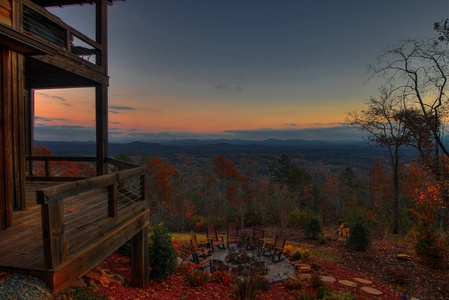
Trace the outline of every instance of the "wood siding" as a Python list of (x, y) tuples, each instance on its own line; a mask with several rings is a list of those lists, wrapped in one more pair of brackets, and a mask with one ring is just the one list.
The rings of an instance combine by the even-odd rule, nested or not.
[(3, 48), (0, 48), (0, 65), (1, 69), (0, 86), (1, 90), (0, 99), (0, 122), (2, 126), (0, 133), (0, 148), (4, 150), (0, 152), (0, 209), (2, 213), (0, 216), (0, 228), (5, 228), (11, 225), (11, 216), (12, 210), (23, 209), (25, 206), (25, 144), (24, 104), (23, 85), (23, 56)]
[(12, 26), (12, 21), (11, 10), (12, 12), (11, 4), (11, 0), (0, 0), (0, 23), (6, 24), (7, 25)]

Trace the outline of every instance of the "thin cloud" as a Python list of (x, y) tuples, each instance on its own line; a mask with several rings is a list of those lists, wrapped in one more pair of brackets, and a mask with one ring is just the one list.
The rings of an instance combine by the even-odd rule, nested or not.
[(70, 106), (70, 104), (66, 102), (66, 99), (64, 97), (52, 95), (41, 92), (36, 92), (39, 96), (46, 97), (46, 98), (58, 100), (61, 104), (66, 106)]
[(226, 84), (217, 84), (213, 86), (215, 87), (213, 88), (220, 90), (225, 90), (239, 92), (243, 91), (243, 90), (242, 86), (233, 86)]
[(136, 109), (132, 107), (122, 106), (109, 106), (109, 109), (123, 111), (131, 110), (135, 110)]
[(223, 84), (216, 84), (214, 87), (217, 89), (226, 89), (228, 86), (229, 85)]
[(69, 120), (68, 119), (62, 118), (52, 118), (36, 116), (34, 117), (35, 121), (47, 122), (60, 121), (61, 121), (65, 122)]

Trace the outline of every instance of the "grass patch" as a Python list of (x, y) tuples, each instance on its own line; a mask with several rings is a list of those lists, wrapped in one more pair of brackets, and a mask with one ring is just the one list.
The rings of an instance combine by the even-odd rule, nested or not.
[[(183, 243), (190, 244), (190, 233), (174, 233), (172, 232), (171, 234), (173, 242), (174, 241), (175, 241)], [(195, 233), (199, 242), (200, 241), (203, 239), (206, 239), (206, 234), (200, 233)]]
[(312, 248), (309, 248), (312, 257), (317, 257), (327, 259), (337, 260), (338, 258), (338, 252), (334, 249), (326, 247), (316, 247)]

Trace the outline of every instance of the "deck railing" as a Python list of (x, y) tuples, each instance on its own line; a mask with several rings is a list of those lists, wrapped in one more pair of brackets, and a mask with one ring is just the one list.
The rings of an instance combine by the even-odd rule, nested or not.
[[(71, 181), (83, 179), (95, 176), (96, 172), (96, 157), (66, 157), (44, 156), (26, 156), (27, 166), (27, 174), (26, 181)], [(131, 169), (131, 166), (127, 167)]]
[(36, 192), (38, 204), (42, 205), (42, 222), (44, 253), (45, 262), (48, 269), (53, 269), (62, 263), (70, 256), (87, 247), (103, 237), (119, 226), (123, 222), (130, 219), (136, 214), (148, 208), (148, 204), (145, 200), (145, 168), (136, 166), (115, 160), (107, 159), (119, 165), (129, 167), (134, 166), (134, 168), (128, 169), (105, 175), (71, 182), (43, 189)]
[(23, 0), (23, 14), (22, 20), (23, 30), (25, 33), (43, 40), (58, 48), (61, 54), (66, 54), (70, 53), (72, 59), (82, 62), (88, 62), (93, 67), (101, 70), (102, 64), (102, 58), (103, 46), (80, 32), (64, 23), (62, 20), (29, 0)]

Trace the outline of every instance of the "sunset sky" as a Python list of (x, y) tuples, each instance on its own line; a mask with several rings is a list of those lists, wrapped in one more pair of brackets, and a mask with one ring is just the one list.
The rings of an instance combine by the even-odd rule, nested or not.
[[(433, 23), (449, 16), (449, 0), (340, 0), (214, 0), (128, 0), (109, 7), (109, 138), (111, 142), (139, 140), (143, 141), (190, 138), (265, 139), (269, 138), (323, 140), (359, 139), (361, 134), (343, 124), (348, 111), (364, 108), (363, 101), (371, 96), (377, 96), (381, 82), (371, 81), (367, 84), (367, 68), (385, 48), (405, 39), (412, 38), (438, 37), (432, 28)], [(66, 90), (35, 90), (36, 108), (36, 140), (95, 140), (94, 89)], [(50, 9), (61, 19), (89, 36), (94, 37), (94, 7), (88, 5)]]

